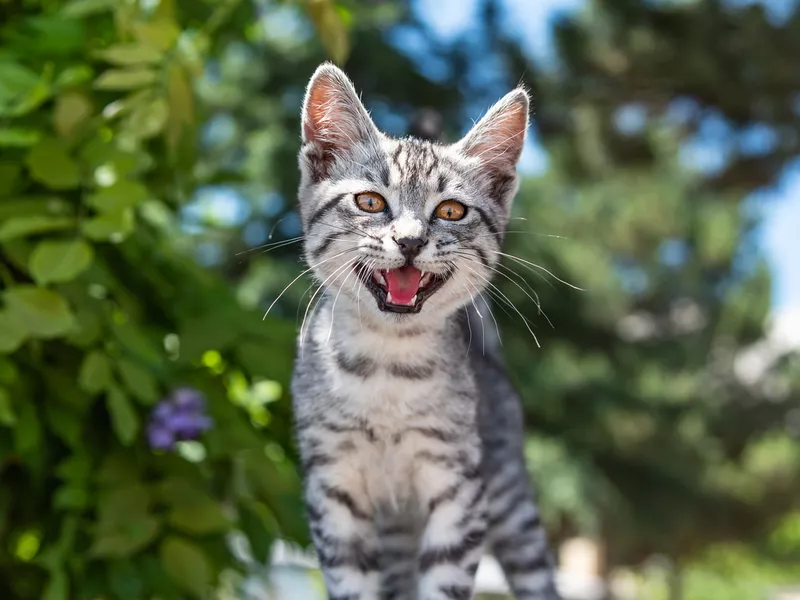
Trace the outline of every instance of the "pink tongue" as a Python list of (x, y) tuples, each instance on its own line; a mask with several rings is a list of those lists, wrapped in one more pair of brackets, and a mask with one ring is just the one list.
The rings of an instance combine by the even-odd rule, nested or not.
[(387, 283), (388, 291), (391, 296), (391, 303), (401, 305), (411, 305), (413, 297), (416, 295), (422, 274), (420, 270), (410, 266), (406, 266), (402, 268), (386, 271), (385, 276)]

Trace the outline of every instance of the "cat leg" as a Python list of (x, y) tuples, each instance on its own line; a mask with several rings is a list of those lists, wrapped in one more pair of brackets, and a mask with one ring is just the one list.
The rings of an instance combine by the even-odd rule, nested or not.
[(382, 515), (378, 527), (381, 546), (381, 560), (382, 592), (385, 600), (417, 600), (417, 595), (416, 591), (418, 578), (418, 557), (420, 537), (418, 518), (409, 513), (395, 512), (387, 515)]
[(553, 577), (554, 567), (546, 534), (538, 512), (528, 476), (521, 461), (509, 461), (496, 471), (489, 483), (487, 496), (489, 505), (488, 532), (488, 546), (502, 567), (516, 600), (558, 600), (559, 596), (556, 590)]
[(418, 470), (418, 493), (429, 511), (422, 537), (419, 559), (419, 600), (469, 600), (473, 594), (475, 575), (483, 551), (486, 529), (485, 489), (478, 465), (460, 465), (464, 468), (453, 469), (448, 460), (434, 459), (437, 461), (423, 460)]
[(361, 478), (347, 476), (349, 469), (337, 469), (336, 465), (331, 465), (322, 470), (309, 472), (306, 495), (307, 509), (312, 536), (330, 600), (380, 600), (379, 543), (371, 509), (357, 483)]

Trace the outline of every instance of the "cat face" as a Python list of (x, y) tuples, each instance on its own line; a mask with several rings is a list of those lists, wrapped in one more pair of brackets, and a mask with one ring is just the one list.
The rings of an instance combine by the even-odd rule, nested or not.
[(523, 89), (515, 89), (496, 104), (461, 141), (448, 146), (412, 139), (392, 139), (377, 130), (344, 72), (327, 63), (318, 68), (309, 85), (303, 108), (303, 145), (299, 159), (301, 174), (299, 200), (305, 238), (304, 255), (317, 278), (340, 302), (390, 322), (444, 318), (473, 300), (489, 283), (496, 266), (512, 200), (517, 188), (516, 165), (523, 147), (528, 120), (529, 97)]

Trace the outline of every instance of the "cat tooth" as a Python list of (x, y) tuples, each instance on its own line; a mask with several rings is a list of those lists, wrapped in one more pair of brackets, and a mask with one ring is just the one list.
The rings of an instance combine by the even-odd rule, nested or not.
[(393, 303), (393, 299), (391, 293), (389, 292), (387, 292), (386, 301), (386, 303), (391, 304)]
[(386, 282), (384, 277), (380, 271), (373, 271), (373, 279), (378, 283), (382, 285), (386, 285)]
[(415, 294), (412, 298), (410, 303), (411, 305), (415, 305), (417, 301), (417, 295)]

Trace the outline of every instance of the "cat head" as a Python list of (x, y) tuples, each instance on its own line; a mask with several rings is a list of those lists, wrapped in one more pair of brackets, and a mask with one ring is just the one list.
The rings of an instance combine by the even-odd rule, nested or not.
[(391, 323), (441, 319), (469, 303), (487, 286), (496, 267), (512, 200), (518, 185), (516, 165), (522, 151), (528, 123), (529, 101), (527, 93), (519, 87), (505, 96), (457, 143), (446, 145), (411, 138), (394, 139), (377, 130), (348, 77), (336, 67), (326, 63), (318, 68), (308, 86), (302, 112), (302, 148), (299, 158), (301, 176), (299, 203), (305, 239), (304, 254), (319, 281), (342, 302)]

